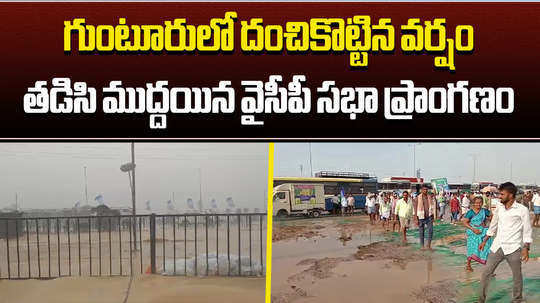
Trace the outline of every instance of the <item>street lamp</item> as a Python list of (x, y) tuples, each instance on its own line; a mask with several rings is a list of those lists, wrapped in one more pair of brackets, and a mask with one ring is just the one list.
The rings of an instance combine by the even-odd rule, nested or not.
[(419, 143), (414, 143), (412, 144), (413, 150), (413, 177), (417, 177), (416, 162), (416, 145), (421, 145), (420, 141)]
[(309, 156), (310, 172), (310, 177), (313, 177), (313, 172), (312, 157), (312, 153), (311, 142), (308, 143), (309, 147)]
[(473, 159), (473, 176), (472, 183), (475, 183), (476, 181), (476, 174), (477, 158), (478, 154), (474, 153), (469, 154)]
[(132, 216), (133, 242), (134, 250), (137, 250), (136, 224), (136, 215), (135, 182), (135, 166), (134, 143), (131, 143), (131, 162), (126, 163), (120, 166), (120, 170), (123, 172), (127, 172), (128, 174), (129, 181), (132, 199)]

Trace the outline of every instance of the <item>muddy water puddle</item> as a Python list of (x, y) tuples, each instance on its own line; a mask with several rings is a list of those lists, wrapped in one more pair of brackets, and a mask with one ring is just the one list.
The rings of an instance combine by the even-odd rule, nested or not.
[(320, 237), (308, 239), (301, 239), (278, 242), (273, 244), (274, 259), (297, 257), (304, 258), (322, 256), (342, 256), (354, 253), (358, 245), (367, 245), (371, 243), (383, 241), (386, 239), (381, 233), (366, 231), (350, 235), (345, 235), (336, 228), (326, 228), (324, 237)]
[[(360, 220), (336, 219), (333, 224), (326, 222), (325, 229), (319, 229), (320, 237), (302, 238), (286, 241), (276, 241), (273, 245), (273, 255), (272, 302), (277, 303), (302, 302), (327, 302), (341, 300), (348, 302), (360, 299), (367, 302), (390, 302), (398, 299), (402, 302), (417, 302), (412, 292), (433, 279), (449, 278), (448, 272), (444, 271), (442, 266), (434, 266), (429, 253), (415, 249), (413, 244), (404, 246), (395, 241), (396, 235), (384, 231), (378, 226), (372, 226)], [(418, 242), (411, 238), (411, 242)]]
[(366, 261), (344, 262), (338, 265), (334, 270), (335, 275), (329, 278), (322, 283), (309, 285), (301, 284), (300, 287), (305, 289), (309, 298), (304, 298), (297, 302), (337, 302), (342, 299), (344, 303), (360, 299), (364, 302), (415, 302), (418, 300), (412, 296), (411, 291), (416, 289), (421, 285), (426, 284), (443, 279), (447, 278), (447, 273), (437, 269), (427, 261), (418, 261), (408, 263), (405, 267), (397, 269), (390, 264), (385, 260), (380, 260), (376, 261)]
[[(298, 302), (337, 302), (342, 299), (344, 303), (361, 299), (365, 302), (419, 302), (413, 291), (421, 292), (423, 286), (429, 285), (436, 281), (446, 281), (453, 275), (441, 266), (430, 260), (396, 263), (391, 259), (371, 260), (359, 260), (352, 256), (347, 257), (328, 257), (320, 259), (307, 259), (296, 264), (296, 268), (301, 267), (300, 271), (287, 277), (285, 283), (279, 283), (273, 287), (273, 302), (277, 303)], [(444, 285), (436, 291), (452, 291), (453, 287)], [(282, 274), (274, 277), (273, 282), (280, 276), (286, 276)], [(290, 262), (289, 266), (294, 266), (294, 262)]]
[[(418, 231), (413, 228), (408, 234), (408, 246), (400, 245), (398, 233), (386, 232), (378, 226), (371, 226), (360, 218), (325, 220), (324, 227), (317, 229), (321, 236), (274, 242), (273, 252), (272, 302), (277, 303), (303, 302), (310, 303), (344, 301), (381, 302), (423, 302), (442, 303), (463, 302), (467, 303), (476, 301), (479, 287), (479, 281), (483, 266), (475, 264), (473, 273), (465, 272), (466, 252), (466, 240), (463, 227), (446, 224), (439, 224), (434, 227), (433, 252), (419, 250)], [(540, 261), (537, 255), (539, 250), (534, 244), (529, 263), (523, 265), (524, 285), (524, 293), (528, 302), (540, 302)], [(498, 268), (490, 290), (491, 302), (506, 302), (511, 294), (512, 276), (508, 265), (503, 262)], [(540, 229), (535, 229), (533, 237), (536, 241), (540, 241)]]

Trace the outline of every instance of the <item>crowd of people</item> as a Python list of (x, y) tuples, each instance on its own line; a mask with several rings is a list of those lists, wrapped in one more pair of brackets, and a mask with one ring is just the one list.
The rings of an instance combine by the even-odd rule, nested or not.
[[(441, 191), (437, 194), (426, 187), (422, 187), (419, 192), (400, 191), (393, 192), (367, 193), (365, 205), (365, 209), (370, 218), (370, 224), (376, 224), (381, 221), (382, 226), (389, 232), (392, 225), (392, 231), (396, 231), (396, 225), (399, 229), (400, 222), (398, 213), (401, 208), (408, 210), (408, 207), (402, 203), (401, 207), (397, 207), (400, 200), (408, 201), (410, 199), (416, 206), (419, 195), (423, 200), (427, 198), (428, 206), (433, 206), (431, 211), (435, 219), (435, 210), (437, 213), (436, 219), (446, 221), (446, 215), (449, 211), (449, 220), (451, 224), (461, 224), (469, 210), (473, 208), (475, 203), (480, 203), (480, 208), (492, 212), (500, 202), (499, 191), (471, 192), (462, 192), (458, 191), (453, 193)], [(540, 227), (540, 191), (526, 191), (523, 195), (516, 197), (516, 202), (522, 204), (534, 212), (533, 227)], [(342, 215), (353, 215), (355, 208), (355, 197), (351, 194), (347, 194), (341, 201), (340, 209)], [(340, 204), (339, 199), (336, 195), (336, 200), (335, 204)], [(406, 219), (410, 220), (413, 216), (408, 214)]]
[[(466, 271), (473, 271), (471, 262), (476, 262), (485, 266), (480, 282), (479, 302), (485, 302), (490, 279), (498, 265), (505, 259), (509, 265), (513, 275), (513, 297), (512, 302), (521, 302), (523, 298), (522, 294), (523, 282), (521, 271), (521, 264), (528, 261), (530, 246), (532, 242), (532, 230), (529, 212), (534, 211), (534, 218), (532, 226), (539, 227), (540, 211), (540, 193), (536, 191), (529, 191), (518, 197), (518, 188), (509, 181), (490, 191), (478, 192), (474, 193), (464, 192), (449, 193), (442, 190), (437, 194), (426, 187), (422, 187), (419, 192), (409, 193), (409, 191), (395, 192), (382, 192), (378, 194), (370, 193), (366, 196), (366, 210), (369, 216), (371, 224), (375, 224), (379, 221), (388, 232), (391, 224), (393, 232), (398, 225), (402, 242), (407, 243), (407, 230), (411, 225), (411, 220), (418, 226), (420, 247), (431, 251), (431, 243), (433, 236), (433, 225), (436, 218), (444, 222), (447, 210), (450, 210), (450, 224), (462, 224), (466, 227), (467, 249), (467, 259), (465, 267)], [(343, 205), (347, 211), (342, 214), (352, 213), (354, 209), (354, 198), (350, 194)]]

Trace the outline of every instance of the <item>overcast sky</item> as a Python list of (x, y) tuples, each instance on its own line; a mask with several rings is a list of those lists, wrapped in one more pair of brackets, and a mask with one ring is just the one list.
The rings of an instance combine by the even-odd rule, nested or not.
[[(439, 177), (447, 177), (450, 182), (471, 182), (473, 178), (473, 154), (476, 154), (477, 161), (476, 180), (496, 182), (507, 181), (512, 177), (512, 181), (518, 183), (535, 183), (540, 182), (540, 143), (423, 143), (419, 144), (407, 143), (311, 143), (313, 172), (324, 170), (368, 172), (380, 178), (392, 176), (412, 176), (414, 169), (414, 148), (416, 152), (416, 168), (421, 168), (421, 176), (428, 179)], [(309, 176), (310, 172), (308, 143), (277, 143), (275, 147), (275, 176), (300, 176), (300, 165), (303, 165), (303, 176)]]
[[(191, 198), (195, 201), (199, 201), (199, 167), (202, 173), (203, 202), (207, 208), (211, 199), (216, 199), (220, 209), (226, 209), (225, 198), (232, 197), (237, 207), (262, 208), (266, 206), (267, 170), (268, 147), (266, 143), (135, 143), (136, 161), (136, 174), (137, 208), (143, 210), (147, 200), (151, 200), (151, 206), (154, 211), (166, 210), (166, 201), (171, 200), (174, 191), (176, 209), (186, 209), (186, 198)], [(131, 205), (131, 199), (128, 176), (119, 169), (120, 165), (130, 161), (130, 143), (24, 143), (18, 144), (0, 143), (0, 208), (7, 207), (13, 204), (17, 193), (20, 207), (24, 209), (33, 208), (57, 208), (72, 207), (78, 201), (85, 205), (84, 184), (84, 166), (87, 166), (88, 191), (89, 205), (96, 205), (95, 196), (102, 194), (106, 205), (118, 207)]]

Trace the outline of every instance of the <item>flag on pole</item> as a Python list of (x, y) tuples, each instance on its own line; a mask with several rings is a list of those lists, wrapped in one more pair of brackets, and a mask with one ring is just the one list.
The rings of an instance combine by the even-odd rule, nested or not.
[(198, 202), (198, 206), (199, 210), (202, 210), (203, 208), (203, 203), (200, 199)]
[(97, 201), (99, 205), (105, 204), (104, 203), (104, 199), (102, 194), (100, 194), (95, 197), (95, 201)]
[(194, 207), (193, 200), (190, 198), (188, 198), (186, 202), (189, 209), (193, 209)]
[(340, 199), (342, 207), (343, 205), (347, 205), (346, 199), (345, 196), (344, 189), (342, 186), (340, 192)]
[(228, 206), (229, 207), (234, 208), (235, 206), (234, 202), (232, 198), (233, 197), (228, 197), (226, 200), (226, 202)]
[(167, 203), (167, 209), (171, 211), (174, 210), (174, 205), (173, 205), (171, 200), (168, 200)]

